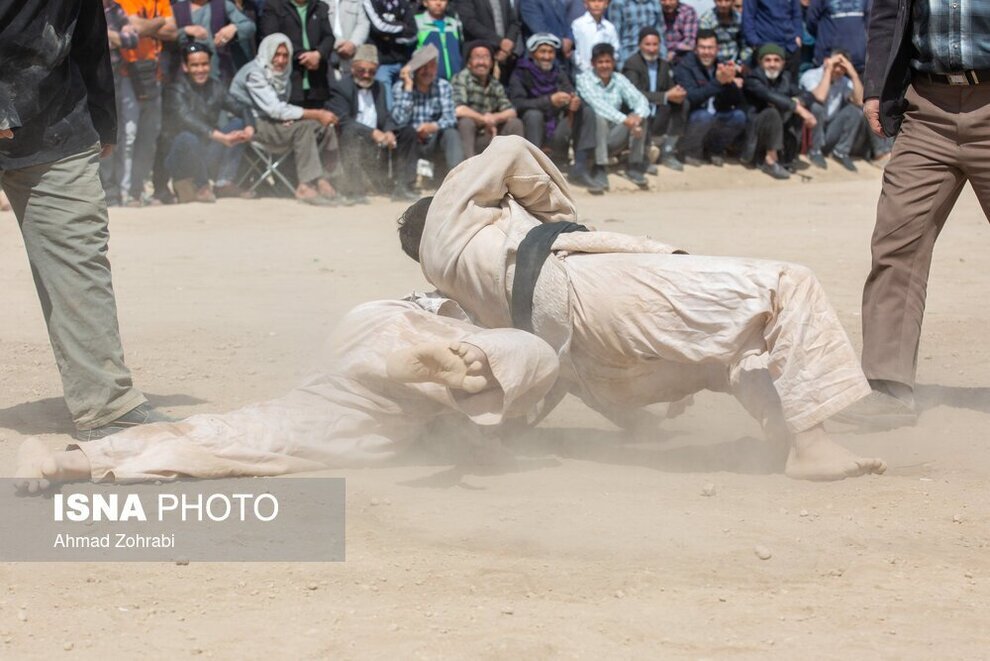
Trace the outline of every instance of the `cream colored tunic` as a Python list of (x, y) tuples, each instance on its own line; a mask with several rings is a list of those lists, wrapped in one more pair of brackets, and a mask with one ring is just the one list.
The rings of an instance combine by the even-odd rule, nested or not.
[[(807, 430), (870, 392), (849, 341), (815, 276), (807, 268), (787, 263), (747, 259), (675, 255), (672, 247), (652, 240), (607, 232), (561, 234), (542, 271), (534, 296), (534, 330), (560, 352), (562, 374), (585, 402), (616, 421), (637, 407), (657, 402), (676, 401), (703, 388), (734, 392), (763, 423), (773, 407), (780, 407), (790, 431)], [(478, 323), (493, 328), (511, 327), (510, 298), (516, 250), (521, 239), (539, 222), (579, 221), (567, 184), (547, 156), (520, 137), (499, 137), (480, 155), (462, 163), (449, 174), (431, 205), (419, 250), (424, 275), (444, 295), (458, 301)], [(742, 384), (759, 383), (762, 377), (745, 372), (760, 372), (774, 384), (759, 396), (741, 390)], [(780, 401), (767, 401), (775, 392)]]
[[(413, 301), (380, 301), (360, 305), (345, 316), (328, 345), (327, 358), (312, 379), (283, 397), (220, 415), (197, 415), (180, 422), (144, 425), (78, 446), (91, 462), (93, 480), (133, 481), (168, 478), (181, 475), (204, 478), (243, 476), (267, 476), (337, 467), (371, 465), (388, 461), (416, 441), (427, 425), (445, 413), (486, 426), (531, 414), (557, 379), (558, 361), (554, 351), (538, 337), (513, 329), (483, 330), (467, 322), (463, 311), (452, 301), (422, 296)], [(422, 342), (461, 341), (480, 347), (487, 355), (497, 386), (472, 396), (435, 384), (405, 384), (392, 382), (386, 375), (386, 358), (390, 353)]]

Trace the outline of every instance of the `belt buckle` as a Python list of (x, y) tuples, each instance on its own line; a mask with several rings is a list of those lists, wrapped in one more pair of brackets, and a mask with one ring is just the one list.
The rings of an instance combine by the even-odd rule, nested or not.
[(965, 73), (949, 73), (951, 74), (946, 74), (946, 78), (949, 84), (955, 86), (966, 86), (970, 85), (970, 81), (968, 75)]

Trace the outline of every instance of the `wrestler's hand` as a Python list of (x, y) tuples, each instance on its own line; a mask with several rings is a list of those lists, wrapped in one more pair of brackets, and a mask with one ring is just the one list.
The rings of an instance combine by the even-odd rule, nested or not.
[(863, 112), (873, 133), (880, 137), (886, 137), (880, 122), (880, 103), (878, 98), (872, 98), (866, 100), (863, 107)]

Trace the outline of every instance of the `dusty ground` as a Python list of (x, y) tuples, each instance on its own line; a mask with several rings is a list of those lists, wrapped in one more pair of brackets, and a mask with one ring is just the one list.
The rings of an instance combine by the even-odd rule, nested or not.
[[(766, 466), (757, 428), (731, 399), (704, 394), (686, 415), (668, 423), (666, 438), (651, 444), (624, 444), (607, 422), (569, 399), (527, 443), (517, 443), (519, 468), (496, 472), (442, 465), (336, 472), (348, 478), (347, 562), (323, 565), (151, 564), (0, 564), (0, 657), (13, 659), (65, 654), (95, 658), (202, 654), (217, 658), (554, 658), (874, 658), (985, 657), (990, 646), (990, 582), (987, 424), (990, 420), (990, 352), (983, 339), (990, 312), (985, 295), (987, 224), (968, 190), (947, 225), (936, 256), (919, 369), (924, 412), (917, 427), (896, 433), (840, 436), (849, 447), (886, 457), (891, 469), (881, 477), (825, 485), (793, 482)], [(142, 210), (113, 210), (111, 249), (126, 355), (139, 387), (174, 416), (220, 410), (281, 393), (297, 380), (335, 320), (351, 305), (425, 286), (417, 267), (399, 253), (392, 222), (400, 207), (384, 202), (354, 210), (323, 210), (278, 200)], [(857, 347), (859, 343), (859, 297), (869, 262), (868, 244), (879, 185), (878, 170), (848, 176), (834, 168), (812, 181), (779, 183), (737, 168), (662, 175), (658, 191), (579, 198), (587, 221), (609, 229), (652, 235), (697, 253), (772, 257), (805, 263), (816, 269)], [(0, 474), (11, 474), (16, 448), (27, 435), (44, 434), (54, 447), (67, 441), (68, 418), (16, 224), (9, 213), (0, 217), (0, 281), (4, 323), (0, 327)], [(770, 548), (772, 559), (757, 559), (754, 545)], [(715, 496), (700, 495), (707, 483), (715, 484)]]

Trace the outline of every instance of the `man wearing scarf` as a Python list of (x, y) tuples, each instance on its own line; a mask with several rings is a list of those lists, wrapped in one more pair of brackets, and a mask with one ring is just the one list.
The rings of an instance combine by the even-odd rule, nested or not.
[(551, 158), (559, 165), (567, 162), (569, 146), (573, 145), (576, 160), (569, 176), (572, 182), (585, 187), (593, 194), (603, 193), (602, 184), (591, 177), (588, 164), (595, 147), (595, 116), (589, 105), (582, 103), (569, 78), (559, 65), (557, 55), (562, 43), (554, 34), (538, 33), (526, 40), (527, 56), (519, 62), (510, 79), (509, 86), (509, 97), (523, 120), (525, 138), (538, 147), (549, 146), (552, 150)]

